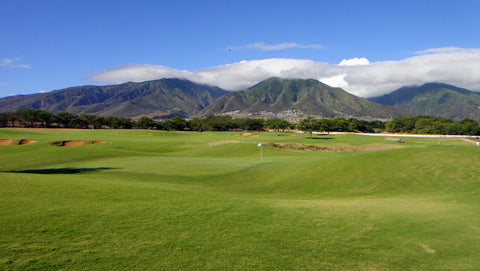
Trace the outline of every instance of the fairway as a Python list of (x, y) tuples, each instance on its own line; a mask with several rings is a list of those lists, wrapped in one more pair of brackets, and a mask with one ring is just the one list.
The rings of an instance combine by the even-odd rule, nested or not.
[[(0, 270), (31, 270), (35, 269), (90, 270), (480, 270), (480, 147), (460, 139), (438, 138), (404, 138), (404, 145), (391, 138), (348, 134), (340, 135), (316, 135), (311, 139), (303, 134), (220, 132), (178, 132), (136, 130), (0, 129), (0, 139), (7, 143), (0, 146)], [(58, 144), (67, 141), (79, 144)]]

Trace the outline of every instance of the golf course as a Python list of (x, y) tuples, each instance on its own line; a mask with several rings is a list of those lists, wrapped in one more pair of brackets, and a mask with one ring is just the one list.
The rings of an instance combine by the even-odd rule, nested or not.
[(352, 134), (314, 135), (295, 133), (253, 132), (183, 132), (131, 129), (16, 129), (2, 128), (0, 132), (0, 218), (0, 270), (480, 270), (480, 148), (472, 141), (455, 138), (411, 138), (396, 136), (369, 136)]

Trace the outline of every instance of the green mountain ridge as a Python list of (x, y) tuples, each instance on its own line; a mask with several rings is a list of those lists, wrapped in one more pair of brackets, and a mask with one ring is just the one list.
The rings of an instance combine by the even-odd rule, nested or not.
[(393, 106), (415, 113), (417, 115), (436, 116), (459, 121), (466, 118), (472, 119), (478, 122), (480, 121), (480, 94), (469, 90), (442, 83), (428, 83), (421, 86), (415, 86), (403, 87), (383, 96), (369, 98), (370, 101)]
[(237, 111), (244, 113), (272, 112), (276, 113), (284, 111), (293, 110), (310, 115), (314, 115), (327, 118), (342, 116), (366, 118), (383, 118), (387, 119), (397, 116), (406, 116), (411, 114), (400, 109), (371, 102), (363, 98), (358, 97), (348, 93), (340, 88), (334, 88), (324, 84), (314, 79), (290, 79), (270, 78), (244, 91), (240, 91), (226, 94), (200, 112), (201, 115), (219, 114)]
[(0, 99), (0, 112), (13, 111), (23, 108), (30, 108), (39, 109), (55, 113), (65, 111), (77, 114), (82, 113), (93, 113), (104, 116), (131, 117), (153, 113), (170, 116), (178, 115), (183, 117), (194, 115), (221, 96), (228, 92), (217, 87), (196, 84), (187, 80), (177, 79), (161, 79), (138, 83), (130, 82), (118, 85), (98, 86), (84, 86), (67, 88), (46, 93), (27, 95), (19, 95)]
[(174, 116), (189, 117), (200, 117), (212, 114), (228, 114), (234, 112), (251, 116), (280, 114), (293, 111), (297, 118), (307, 115), (328, 118), (338, 117), (372, 119), (389, 119), (400, 116), (426, 115), (446, 118), (458, 121), (468, 117), (480, 123), (480, 94), (464, 89), (449, 85), (437, 83), (430, 83), (420, 86), (404, 87), (383, 96), (366, 99), (355, 96), (342, 89), (328, 86), (315, 79), (289, 79), (271, 78), (261, 82), (243, 91), (229, 92), (218, 87), (197, 84), (187, 80), (172, 78), (135, 83), (131, 82), (116, 85), (98, 86), (82, 86), (29, 95), (19, 95), (0, 99), (0, 112), (13, 111), (24, 108), (40, 109), (54, 113), (65, 111), (77, 114), (92, 113), (102, 116), (133, 117), (145, 116), (169, 118)]

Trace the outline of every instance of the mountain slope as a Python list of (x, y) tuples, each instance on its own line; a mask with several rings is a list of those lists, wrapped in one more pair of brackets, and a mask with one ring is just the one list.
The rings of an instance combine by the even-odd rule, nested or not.
[(110, 116), (129, 117), (153, 113), (158, 115), (181, 116), (189, 116), (197, 113), (216, 99), (229, 92), (217, 87), (196, 84), (187, 80), (175, 79), (163, 79), (138, 83), (127, 83), (118, 85), (100, 86), (89, 86), (73, 87), (46, 93), (27, 95), (19, 95), (0, 99), (0, 112), (11, 111), (27, 107), (49, 111), (53, 113), (64, 111), (75, 113), (94, 113), (103, 116)]
[(466, 118), (470, 118), (480, 122), (480, 94), (450, 85), (438, 83), (428, 83), (421, 86), (404, 87), (382, 96), (368, 99), (375, 102), (398, 107), (412, 112), (418, 115), (436, 116), (451, 119), (458, 121)]
[(218, 114), (236, 111), (243, 113), (257, 113), (263, 111), (277, 113), (284, 111), (293, 110), (306, 114), (319, 116), (328, 118), (341, 116), (348, 117), (371, 118), (389, 118), (397, 116), (405, 116), (410, 114), (400, 109), (371, 102), (365, 99), (354, 96), (339, 88), (333, 88), (318, 81), (313, 79), (289, 79), (271, 78), (246, 90), (227, 94), (219, 98), (206, 108), (201, 111), (200, 115)]

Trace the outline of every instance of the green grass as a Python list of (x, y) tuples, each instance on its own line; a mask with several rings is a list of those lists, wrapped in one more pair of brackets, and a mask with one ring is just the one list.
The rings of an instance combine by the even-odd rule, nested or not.
[[(480, 149), (461, 140), (430, 138), (408, 138), (401, 148), (353, 152), (295, 151), (263, 146), (263, 161), (257, 143), (290, 143), (336, 147), (388, 146), (399, 147), (397, 142), (383, 138), (352, 135), (328, 135), (310, 139), (303, 135), (280, 137), (275, 133), (253, 133), (259, 137), (240, 136), (235, 132), (174, 132), (134, 130), (40, 130), (0, 129), (0, 139), (36, 139), (36, 143), (18, 146), (0, 146), (0, 270), (60, 269), (65, 270), (365, 270), (476, 270), (480, 268), (480, 183)], [(50, 143), (65, 140), (104, 140), (105, 144), (59, 147)]]

